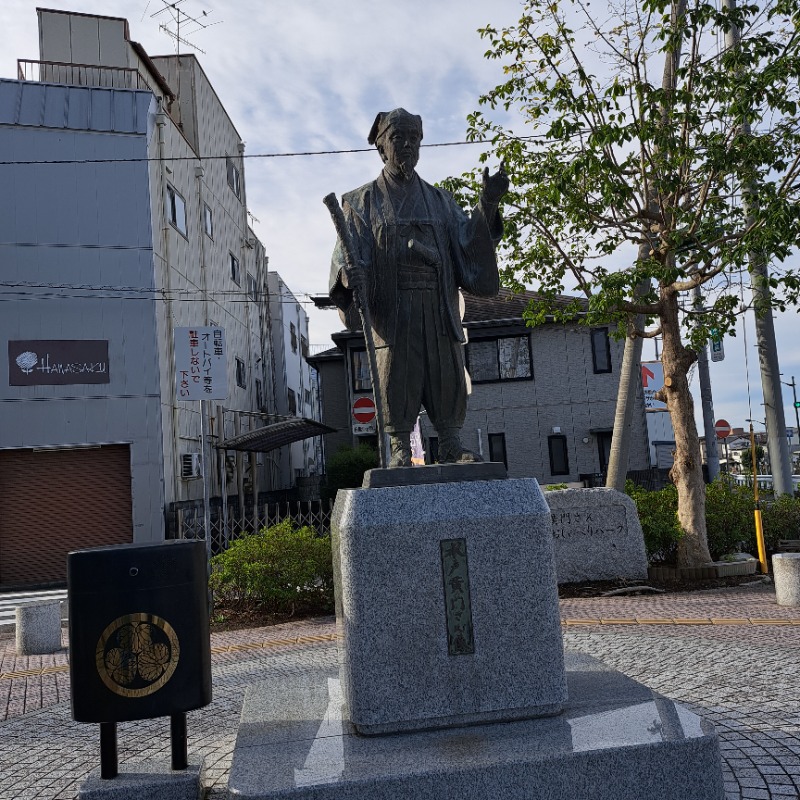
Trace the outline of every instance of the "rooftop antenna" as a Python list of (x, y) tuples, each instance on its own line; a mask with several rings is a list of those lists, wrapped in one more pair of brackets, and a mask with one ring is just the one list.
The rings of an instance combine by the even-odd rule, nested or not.
[[(164, 22), (159, 25), (160, 29), (174, 40), (176, 44), (176, 52), (179, 57), (181, 44), (194, 49), (203, 54), (206, 53), (187, 38), (214, 25), (222, 24), (222, 20), (212, 22), (209, 18), (213, 12), (204, 10), (196, 17), (187, 13), (181, 7), (187, 0), (161, 0), (162, 7), (150, 15), (152, 19), (158, 17), (162, 19), (169, 18), (169, 22)], [(169, 25), (175, 25), (174, 29)]]

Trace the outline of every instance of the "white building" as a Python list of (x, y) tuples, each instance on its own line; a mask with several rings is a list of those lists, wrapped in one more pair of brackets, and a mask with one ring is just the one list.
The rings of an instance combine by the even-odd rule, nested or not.
[[(286, 393), (273, 385), (265, 250), (248, 226), (243, 142), (196, 58), (190, 55), (151, 57), (129, 36), (127, 20), (39, 9), (40, 59), (20, 62), (21, 80), (0, 80), (0, 149), (3, 153), (0, 228), (2, 372), (4, 387), (0, 401), (0, 587), (63, 581), (65, 552), (92, 545), (161, 540), (165, 532), (165, 511), (203, 496), (199, 475), (200, 403), (177, 401), (173, 337), (175, 328), (212, 325), (225, 329), (228, 395), (208, 408), (212, 444), (263, 424), (262, 411), (275, 411), (270, 399)], [(238, 456), (226, 463), (210, 448), (211, 493), (220, 494), (223, 474), (242, 492), (247, 469), (253, 487), (253, 463)], [(289, 486), (280, 475), (270, 485), (270, 473), (256, 467), (255, 489)], [(313, 459), (305, 458), (299, 468), (306, 474)]]

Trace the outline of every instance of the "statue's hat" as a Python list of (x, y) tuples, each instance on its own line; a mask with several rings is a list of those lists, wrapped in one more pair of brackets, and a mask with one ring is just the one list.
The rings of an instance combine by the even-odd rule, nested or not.
[(388, 112), (379, 112), (376, 117), (368, 136), (368, 143), (373, 146), (380, 137), (392, 124), (401, 122), (415, 126), (419, 131), (421, 139), (422, 137), (422, 120), (420, 116), (411, 114), (401, 107)]

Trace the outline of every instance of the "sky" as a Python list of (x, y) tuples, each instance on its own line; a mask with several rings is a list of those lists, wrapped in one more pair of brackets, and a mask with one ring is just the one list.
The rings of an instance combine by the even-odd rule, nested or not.
[[(226, 1), (184, 0), (180, 8), (210, 25), (188, 36), (195, 53), (246, 145), (246, 193), (256, 235), (264, 242), (272, 270), (278, 271), (309, 313), (311, 344), (331, 345), (330, 334), (342, 328), (336, 312), (316, 310), (307, 296), (325, 293), (335, 233), (322, 198), (330, 192), (341, 194), (374, 178), (382, 167), (377, 151), (262, 158), (258, 155), (368, 149), (366, 138), (376, 114), (400, 106), (423, 117), (424, 145), (465, 141), (467, 115), (478, 108), (478, 97), (502, 81), (501, 63), (483, 58), (487, 47), (476, 31), (479, 27), (513, 25), (522, 10), (521, 0), (356, 0)], [(152, 55), (175, 53), (173, 40), (159, 28), (168, 15), (151, 16), (165, 5), (163, 0), (4, 0), (0, 9), (0, 77), (17, 77), (17, 59), (38, 59), (37, 6), (128, 18), (131, 36)], [(747, 428), (746, 418), (765, 419), (752, 317), (735, 337), (724, 340), (725, 361), (710, 364), (715, 417)], [(482, 145), (447, 146), (422, 149), (418, 172), (431, 183), (477, 166)], [(800, 380), (800, 320), (794, 309), (775, 317), (782, 381)], [(791, 388), (782, 386), (786, 425), (795, 425)], [(692, 385), (700, 425), (699, 385), (695, 373)], [(656, 358), (652, 343), (646, 342), (643, 359)]]

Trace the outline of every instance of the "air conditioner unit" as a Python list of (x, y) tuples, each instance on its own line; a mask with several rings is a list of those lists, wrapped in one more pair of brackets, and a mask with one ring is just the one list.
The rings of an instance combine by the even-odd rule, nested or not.
[(201, 453), (184, 453), (181, 457), (181, 478), (185, 480), (189, 480), (202, 477), (202, 457)]

